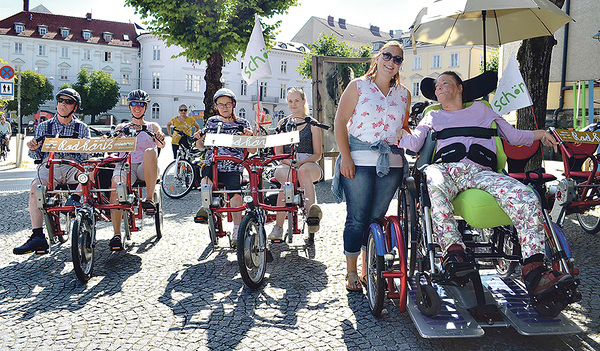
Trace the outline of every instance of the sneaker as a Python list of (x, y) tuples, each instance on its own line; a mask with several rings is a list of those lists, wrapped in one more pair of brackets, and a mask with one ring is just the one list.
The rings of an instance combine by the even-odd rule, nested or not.
[(14, 248), (13, 251), (14, 254), (19, 255), (35, 252), (37, 254), (47, 254), (49, 251), (49, 246), (47, 241), (45, 237), (43, 237), (32, 235), (27, 241), (26, 243), (21, 246)]
[(309, 209), (307, 219), (307, 221), (309, 233), (313, 233), (317, 232), (320, 228), (320, 220), (322, 217), (322, 212), (320, 208), (317, 204), (312, 204)]
[(197, 223), (204, 224), (208, 223), (208, 219), (209, 215), (207, 209), (203, 207), (201, 207), (197, 212), (194, 218), (194, 222)]
[(80, 199), (80, 197), (77, 201), (73, 196), (70, 196), (65, 203), (64, 206), (75, 206), (73, 207), (81, 206)]
[(110, 250), (115, 251), (122, 250), (123, 248), (121, 235), (114, 235), (112, 239), (110, 240), (109, 245)]
[(274, 241), (281, 241), (283, 237), (283, 228), (276, 224), (273, 228), (271, 232), (268, 236), (268, 239)]
[(574, 279), (571, 275), (548, 269), (542, 262), (531, 262), (522, 267), (522, 278), (526, 286), (528, 293), (534, 295), (540, 295), (553, 290), (556, 285), (567, 282)]

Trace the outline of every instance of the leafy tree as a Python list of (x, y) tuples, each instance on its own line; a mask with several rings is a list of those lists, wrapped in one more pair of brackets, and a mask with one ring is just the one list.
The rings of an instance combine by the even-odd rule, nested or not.
[[(41, 105), (46, 101), (53, 99), (53, 87), (45, 75), (43, 75), (30, 70), (21, 71), (21, 116), (31, 115), (37, 113), (40, 105)], [(15, 90), (15, 99), (6, 103), (6, 109), (12, 111), (18, 111), (17, 91)], [(15, 77), (15, 87), (18, 85), (18, 73)]]
[[(556, 39), (552, 36), (541, 37), (523, 40), (523, 41), (517, 53), (517, 58), (524, 81), (529, 90), (530, 95), (533, 103), (533, 113), (530, 107), (519, 109), (517, 112), (517, 128), (529, 130), (544, 129), (545, 125), (547, 105), (547, 99), (552, 49), (557, 43)], [(529, 163), (530, 168), (540, 168), (542, 159), (540, 151)], [(564, 4), (565, 0), (549, 0), (561, 9)]]
[[(297, 0), (144, 0), (126, 0), (126, 4), (134, 7), (137, 13), (145, 19), (150, 19), (147, 24), (150, 31), (165, 41), (167, 45), (176, 45), (183, 48), (183, 52), (177, 55), (208, 62), (205, 74), (206, 88), (204, 97), (205, 111), (205, 118), (211, 117), (214, 113), (212, 98), (217, 90), (222, 87), (221, 78), (224, 62), (233, 60), (237, 54), (245, 50), (254, 25), (254, 14), (267, 18), (277, 14), (286, 13), (289, 8), (297, 4)], [(263, 26), (266, 41), (274, 37), (274, 30), (280, 25), (280, 21), (272, 25)]]
[(77, 82), (72, 86), (81, 96), (82, 100), (81, 113), (91, 116), (91, 124), (94, 124), (96, 116), (104, 112), (108, 111), (116, 106), (119, 100), (119, 85), (109, 74), (103, 71), (92, 71), (90, 74), (86, 69), (82, 69), (77, 76)]
[[(487, 53), (486, 58), (486, 65), (485, 70), (489, 71), (493, 71), (497, 73), (498, 73), (499, 59), (499, 48)], [(479, 65), (480, 72), (484, 73), (484, 66), (483, 62)]]

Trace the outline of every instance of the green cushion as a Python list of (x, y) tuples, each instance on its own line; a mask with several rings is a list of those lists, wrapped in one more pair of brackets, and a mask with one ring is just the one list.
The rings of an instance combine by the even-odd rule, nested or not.
[(500, 207), (493, 196), (483, 190), (477, 189), (468, 189), (457, 196), (452, 203), (454, 207), (456, 215), (460, 216), (468, 223), (475, 228), (491, 228), (506, 225), (511, 225), (512, 221), (504, 211)]

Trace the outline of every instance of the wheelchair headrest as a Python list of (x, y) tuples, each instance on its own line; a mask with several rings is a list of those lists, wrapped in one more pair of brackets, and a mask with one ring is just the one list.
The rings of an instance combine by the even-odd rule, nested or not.
[[(463, 81), (463, 102), (467, 102), (472, 101), (487, 95), (496, 89), (498, 79), (496, 71), (487, 71), (477, 76)], [(426, 77), (421, 81), (420, 88), (423, 95), (428, 99), (437, 101), (437, 98), (435, 94), (435, 78)]]

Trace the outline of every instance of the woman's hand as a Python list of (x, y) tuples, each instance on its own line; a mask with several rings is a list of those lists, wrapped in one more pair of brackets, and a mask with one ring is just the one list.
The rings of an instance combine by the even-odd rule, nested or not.
[(355, 172), (355, 166), (353, 161), (351, 157), (347, 159), (343, 157), (342, 158), (340, 168), (341, 174), (347, 178), (352, 179), (354, 178)]
[(537, 130), (535, 131), (534, 132), (534, 139), (536, 140), (540, 140), (544, 146), (551, 147), (553, 148), (554, 152), (558, 151), (557, 147), (558, 143), (552, 134), (547, 131), (543, 130)]

